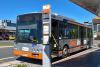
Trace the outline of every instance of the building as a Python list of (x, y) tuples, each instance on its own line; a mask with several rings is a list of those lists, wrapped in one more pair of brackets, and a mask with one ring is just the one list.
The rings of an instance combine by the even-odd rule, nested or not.
[(16, 23), (13, 21), (9, 20), (5, 20), (4, 23), (4, 29), (7, 30), (12, 31), (16, 31)]
[(8, 20), (0, 20), (0, 39), (1, 39), (9, 35), (15, 35), (16, 29), (16, 23), (14, 21)]
[(100, 39), (100, 17), (95, 17), (92, 21), (93, 23), (93, 27), (94, 29), (93, 28), (94, 36), (96, 39)]

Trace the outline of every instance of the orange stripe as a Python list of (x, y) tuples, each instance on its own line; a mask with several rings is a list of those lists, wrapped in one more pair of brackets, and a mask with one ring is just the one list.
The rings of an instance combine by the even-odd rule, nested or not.
[(74, 40), (69, 40), (69, 45), (74, 46), (72, 47), (77, 46), (77, 40), (76, 39)]
[(14, 49), (13, 52), (14, 55), (18, 56), (22, 56), (35, 59), (39, 59), (42, 60), (42, 53), (37, 53), (37, 54), (30, 52), (23, 51)]

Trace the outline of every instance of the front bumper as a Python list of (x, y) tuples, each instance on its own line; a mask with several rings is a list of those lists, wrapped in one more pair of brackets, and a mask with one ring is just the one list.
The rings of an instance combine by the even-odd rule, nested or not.
[(29, 58), (38, 59), (42, 60), (42, 53), (38, 53), (28, 52), (20, 50), (13, 49), (13, 54), (16, 56), (21, 56)]

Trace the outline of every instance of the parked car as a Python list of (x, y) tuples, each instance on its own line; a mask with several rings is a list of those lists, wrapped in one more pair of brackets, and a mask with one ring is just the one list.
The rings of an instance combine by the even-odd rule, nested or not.
[(4, 37), (0, 36), (0, 40), (3, 40), (3, 38)]
[(14, 35), (10, 35), (9, 38), (9, 40), (15, 40), (15, 36)]
[(3, 39), (5, 40), (9, 40), (9, 35), (5, 34), (4, 36), (3, 34)]

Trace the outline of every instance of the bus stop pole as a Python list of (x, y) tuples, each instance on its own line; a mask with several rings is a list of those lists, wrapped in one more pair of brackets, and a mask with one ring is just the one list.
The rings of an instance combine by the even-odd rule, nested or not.
[(43, 63), (42, 67), (51, 67), (51, 63), (50, 54), (50, 46), (48, 45), (44, 46), (43, 45), (43, 50), (44, 48), (43, 53)]
[[(43, 22), (43, 60), (42, 64), (43, 62), (42, 67), (51, 67), (51, 52), (50, 45), (50, 41), (49, 41), (51, 37), (51, 14), (50, 5), (44, 5), (43, 8), (42, 20)], [(45, 20), (45, 18), (46, 18), (46, 19)]]

